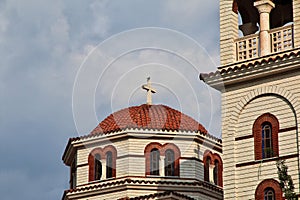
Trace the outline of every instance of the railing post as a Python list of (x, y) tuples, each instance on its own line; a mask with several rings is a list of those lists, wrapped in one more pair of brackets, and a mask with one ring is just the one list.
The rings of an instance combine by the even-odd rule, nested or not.
[(270, 23), (269, 16), (271, 11), (275, 6), (275, 4), (270, 0), (262, 0), (254, 2), (254, 6), (258, 9), (260, 16), (260, 31), (259, 35), (260, 45), (260, 55), (263, 56), (270, 54), (271, 52), (270, 36), (268, 31), (270, 30)]

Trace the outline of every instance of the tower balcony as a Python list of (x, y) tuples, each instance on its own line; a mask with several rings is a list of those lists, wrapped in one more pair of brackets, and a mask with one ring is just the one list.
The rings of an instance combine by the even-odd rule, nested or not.
[[(268, 31), (270, 38), (271, 53), (276, 53), (291, 49), (294, 47), (293, 34), (293, 24), (281, 27), (272, 29)], [(260, 57), (259, 34), (257, 33), (258, 34), (253, 34), (243, 37), (239, 38), (235, 40), (236, 54), (236, 61), (242, 61)]]

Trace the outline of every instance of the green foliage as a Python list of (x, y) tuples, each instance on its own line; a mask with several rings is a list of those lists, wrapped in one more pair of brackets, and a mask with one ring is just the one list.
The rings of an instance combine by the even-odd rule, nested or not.
[(295, 192), (294, 191), (295, 187), (294, 186), (293, 181), (290, 175), (288, 175), (288, 168), (285, 164), (285, 160), (278, 160), (276, 164), (278, 170), (277, 172), (280, 183), (279, 182), (280, 186), (281, 187), (286, 199), (289, 200), (293, 200), (297, 199), (297, 196)]

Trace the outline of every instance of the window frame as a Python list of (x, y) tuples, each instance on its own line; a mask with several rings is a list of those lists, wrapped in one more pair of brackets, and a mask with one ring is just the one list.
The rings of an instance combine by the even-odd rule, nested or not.
[[(223, 163), (221, 158), (219, 154), (217, 153), (213, 153), (209, 150), (206, 150), (204, 153), (203, 159), (204, 175), (204, 181), (211, 182), (220, 187), (223, 187)], [(210, 174), (210, 166), (215, 164), (216, 160), (218, 162), (217, 171), (217, 175), (216, 179), (217, 179), (216, 181), (214, 175), (213, 173), (213, 180), (209, 180), (211, 179)], [(214, 170), (211, 172), (214, 173)]]
[(96, 181), (101, 180), (102, 176), (102, 168), (101, 155), (98, 153), (97, 152), (94, 156), (94, 180)]
[[(180, 150), (175, 144), (171, 143), (167, 143), (163, 144), (163, 145), (157, 142), (151, 142), (145, 146), (144, 152), (145, 162), (145, 175), (148, 176), (152, 176), (150, 172), (151, 172), (151, 150), (156, 148), (157, 149), (159, 150), (159, 155), (161, 156), (165, 156), (167, 150), (172, 150), (174, 153), (174, 176), (180, 177), (180, 168), (179, 161), (180, 163), (181, 154)], [(167, 176), (163, 173), (166, 171), (162, 171), (162, 174), (158, 175), (161, 176)], [(159, 164), (165, 165), (165, 162), (161, 163)], [(161, 166), (159, 167), (163, 167), (165, 166)]]
[(283, 198), (283, 194), (282, 190), (278, 181), (274, 179), (266, 179), (261, 182), (260, 182), (256, 188), (255, 193), (255, 199), (265, 199), (265, 192), (270, 189), (272, 189), (274, 193), (274, 199), (279, 200), (281, 200)]
[[(103, 148), (99, 147), (96, 148), (91, 151), (88, 158), (89, 172), (89, 182), (96, 181), (95, 178), (95, 161), (94, 156), (97, 154), (99, 154), (102, 160), (102, 161), (106, 160), (107, 152), (111, 152), (112, 154), (112, 177), (108, 177), (111, 178), (116, 178), (116, 168), (117, 154), (117, 150), (114, 146), (110, 145), (108, 145)], [(106, 169), (107, 166), (101, 166), (102, 168), (102, 180), (104, 176), (103, 175), (107, 175), (103, 169)], [(103, 163), (105, 162), (101, 162), (101, 164)], [(105, 177), (106, 179), (108, 178), (106, 177)]]
[[(264, 192), (264, 200), (276, 200), (274, 189), (270, 187), (269, 187), (265, 189)], [(271, 192), (271, 197), (269, 193)], [(269, 199), (270, 196), (272, 199)]]
[(111, 151), (107, 151), (106, 154), (106, 176), (107, 180), (109, 178), (113, 178), (113, 153)]
[(165, 153), (164, 168), (165, 172), (165, 176), (175, 176), (175, 154), (173, 150), (171, 149), (167, 149)]
[(150, 175), (154, 175), (159, 176), (160, 174), (159, 169), (160, 171), (160, 152), (157, 148), (153, 148), (150, 153)]
[[(279, 126), (279, 122), (277, 118), (273, 115), (269, 113), (265, 113), (258, 117), (255, 121), (253, 125), (253, 129), (254, 143), (254, 154), (255, 160), (259, 160), (271, 158), (279, 156), (279, 147), (278, 140)], [(263, 137), (263, 126), (267, 124), (271, 126), (271, 142), (270, 140), (271, 145), (270, 150), (271, 148), (271, 154), (269, 155), (265, 155), (266, 153), (263, 141), (265, 141)]]

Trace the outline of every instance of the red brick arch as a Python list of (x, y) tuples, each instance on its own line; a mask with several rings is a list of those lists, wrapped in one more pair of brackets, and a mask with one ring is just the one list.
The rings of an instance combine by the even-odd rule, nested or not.
[(279, 184), (276, 180), (272, 179), (266, 179), (259, 183), (259, 184), (256, 189), (255, 194), (255, 198), (256, 200), (260, 200), (264, 199), (264, 193), (267, 188), (272, 188), (274, 190), (275, 194), (275, 199), (281, 200), (285, 199), (282, 196), (282, 192), (281, 188)]
[(204, 153), (203, 159), (204, 167), (204, 180), (209, 181), (209, 176), (208, 172), (209, 172), (206, 165), (206, 161), (209, 157), (211, 161), (210, 164), (213, 165), (215, 161), (217, 161), (219, 162), (218, 171), (218, 181), (217, 185), (221, 187), (223, 187), (223, 163), (221, 158), (218, 153), (213, 153), (209, 150), (206, 150)]
[(157, 142), (151, 142), (153, 143), (149, 143), (145, 148), (144, 151), (146, 166), (146, 175), (150, 175), (150, 154), (152, 149), (158, 149), (160, 153), (160, 156), (165, 156), (165, 152), (169, 149), (173, 151), (174, 152), (175, 162), (175, 169), (174, 174), (175, 176), (179, 176), (180, 174), (180, 167), (179, 162), (181, 155), (180, 149), (174, 144), (172, 143), (166, 143), (163, 145)]
[[(94, 171), (95, 165), (95, 160), (94, 156), (97, 154), (99, 154), (101, 156), (101, 160), (107, 159), (106, 158), (106, 153), (110, 151), (112, 152), (112, 156), (113, 164), (112, 169), (113, 167), (112, 176), (112, 177), (116, 177), (116, 165), (117, 151), (115, 147), (111, 145), (109, 145), (103, 148), (99, 147), (98, 147), (92, 150), (89, 155), (88, 157), (89, 173), (89, 182), (94, 181), (95, 177), (95, 169)], [(105, 167), (104, 165), (103, 167)]]
[(272, 145), (273, 155), (274, 157), (279, 156), (278, 138), (279, 126), (279, 122), (277, 118), (273, 115), (269, 113), (264, 113), (266, 114), (263, 114), (256, 119), (253, 125), (254, 146), (255, 160), (259, 160), (263, 159), (262, 154), (262, 124), (266, 122), (269, 122), (272, 126)]

